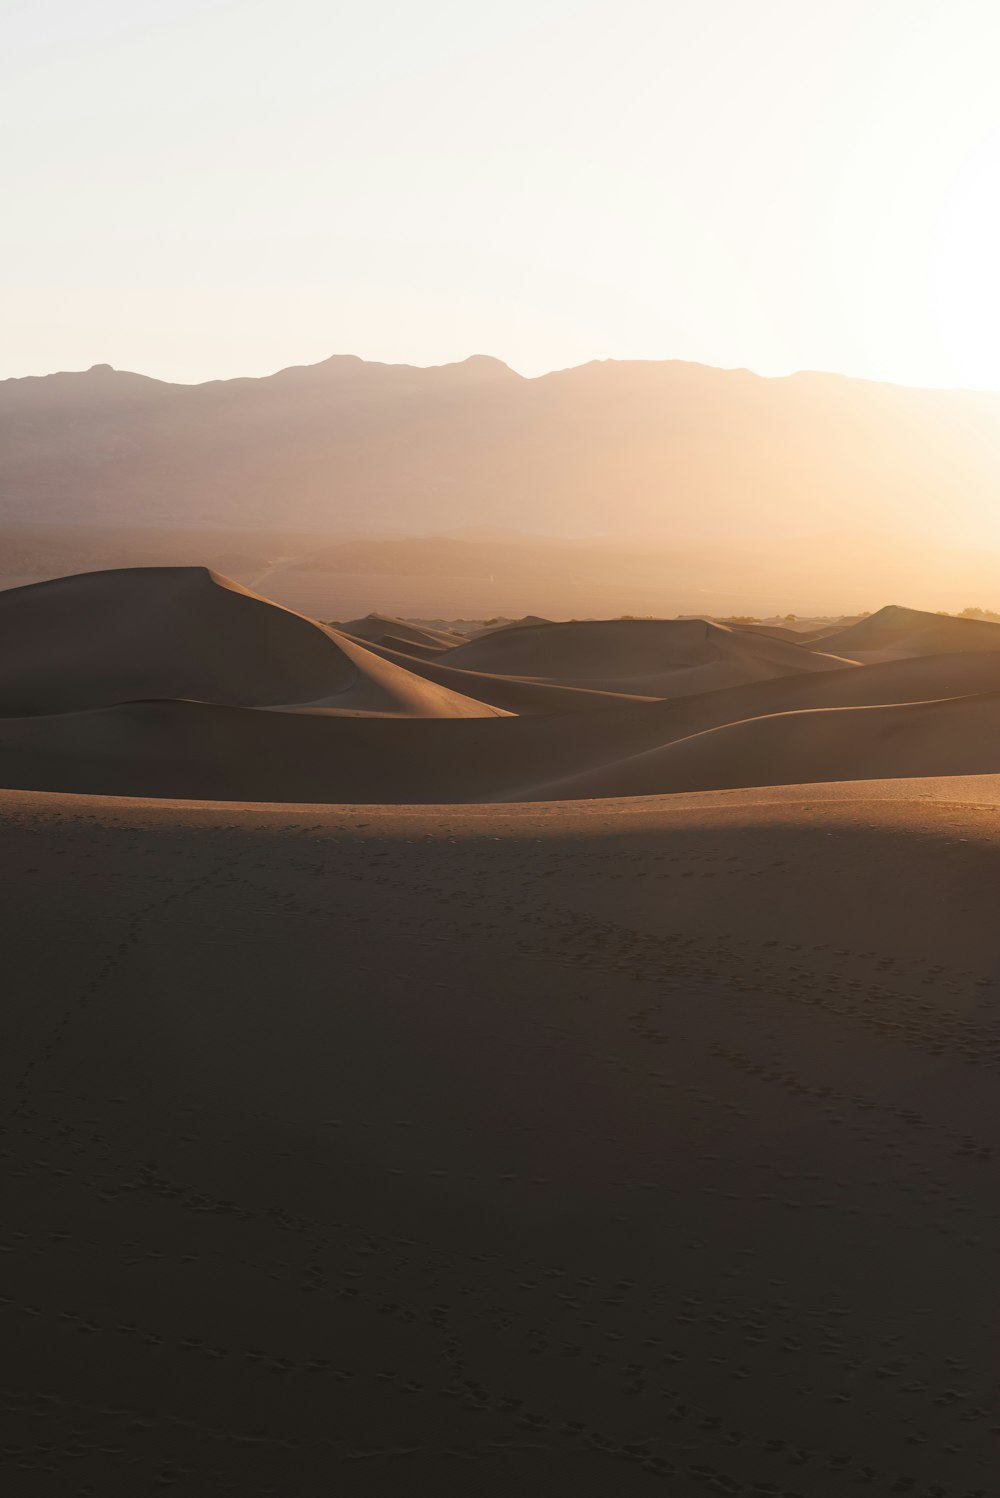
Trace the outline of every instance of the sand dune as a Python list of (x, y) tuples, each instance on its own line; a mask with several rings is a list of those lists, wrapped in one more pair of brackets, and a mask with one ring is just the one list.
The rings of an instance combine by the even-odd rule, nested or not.
[(530, 715), (593, 711), (657, 700), (655, 695), (603, 690), (540, 678), (510, 676), (484, 671), (452, 667), (450, 661), (452, 652), (423, 659), (394, 650), (387, 645), (370, 646), (372, 652), (405, 667), (413, 673), (464, 695), (513, 713)]
[(1000, 653), (990, 635), (892, 609), (838, 635), (851, 659), (698, 620), (519, 625), (444, 648), (437, 632), (374, 616), (337, 629), (274, 606), (201, 568), (93, 574), (0, 595), (0, 899), (3, 903), (7, 1197), (0, 1308), (11, 1432), (0, 1453), (18, 1498), (253, 1495), (564, 1494), (841, 1498), (846, 1491), (988, 1498), (995, 1480), (995, 1338), (988, 1307), (1000, 1239), (992, 1184), (1000, 1042), (995, 892), (1000, 865)]
[(356, 673), (351, 686), (310, 700), (286, 705), (300, 709), (308, 708), (351, 713), (378, 713), (396, 716), (462, 718), (504, 715), (502, 708), (456, 692), (415, 672), (405, 656), (393, 659), (336, 630), (328, 629), (327, 633)]
[(841, 668), (849, 661), (832, 659), (790, 643), (749, 634), (700, 619), (590, 621), (508, 628), (481, 636), (449, 653), (449, 666), (528, 678), (542, 678), (562, 684), (644, 695), (667, 696), (717, 689), (746, 681), (810, 671)]
[(891, 605), (843, 630), (817, 635), (814, 647), (825, 652), (845, 655), (864, 662), (960, 651), (1000, 651), (1000, 623), (940, 615)]
[(745, 719), (803, 709), (876, 706), (965, 696), (1000, 689), (1000, 653), (972, 652), (876, 663), (861, 670), (852, 668), (776, 678), (712, 692), (701, 693), (660, 704), (657, 718), (664, 730), (666, 740)]
[(981, 653), (798, 676), (666, 701), (574, 712), (471, 720), (415, 715), (408, 719), (377, 714), (306, 710), (278, 713), (191, 702), (138, 702), (92, 712), (0, 720), (0, 785), (29, 789), (219, 800), (420, 803), (643, 795), (665, 791), (903, 775), (1000, 771), (1000, 657)]
[(390, 642), (407, 645), (418, 649), (444, 651), (464, 642), (464, 637), (452, 631), (438, 630), (415, 624), (407, 620), (375, 612), (335, 627), (357, 638), (379, 644)]
[(386, 634), (379, 637), (378, 641), (365, 642), (371, 646), (380, 645), (394, 652), (412, 659), (423, 660), (433, 660), (441, 657), (447, 647), (423, 644), (390, 634)]
[[(4, 911), (5, 1222), (0, 1326), (8, 1368), (5, 1484), (19, 1498), (258, 1495), (565, 1494), (842, 1498), (845, 1493), (991, 1495), (995, 1488), (995, 1330), (989, 1313), (998, 1247), (996, 1074), (1000, 1061), (995, 893), (1000, 866), (1000, 780), (984, 777), (507, 808), (216, 807), (4, 793), (0, 893)], [(401, 723), (402, 729), (506, 730), (499, 724)]]
[(660, 742), (658, 726), (629, 733), (625, 713), (596, 715), (583, 738), (578, 714), (555, 718), (509, 717), (472, 720), (333, 715), (323, 712), (263, 712), (197, 702), (135, 702), (92, 712), (0, 720), (0, 785), (92, 793), (239, 801), (453, 802), (507, 799), (520, 784), (561, 776), (568, 765), (581, 768), (616, 760), (636, 743)]
[(190, 698), (224, 704), (259, 706), (321, 701), (344, 710), (476, 716), (489, 709), (419, 680), (368, 653), (364, 647), (315, 622), (273, 604), (205, 568), (138, 568), (85, 574), (0, 592), (0, 715), (71, 712), (140, 698)]
[[(839, 633), (841, 645), (879, 646), (888, 659), (862, 664), (783, 640), (694, 620), (531, 622), (484, 634), (426, 657), (426, 636), (435, 652), (447, 632), (416, 626), (393, 637), (406, 648), (395, 649), (286, 611), (202, 568), (100, 572), (0, 594), (0, 630), (8, 643), (0, 673), (0, 785), (26, 789), (243, 801), (442, 803), (603, 797), (826, 781), (1000, 771), (1000, 656), (997, 627), (890, 608)], [(352, 627), (402, 629), (403, 622), (372, 614)], [(919, 639), (934, 648), (922, 658), (905, 653)]]
[(0, 711), (9, 714), (75, 710), (145, 696), (189, 697), (251, 705), (306, 699), (351, 688), (356, 673), (328, 634), (313, 622), (270, 604), (205, 568), (141, 568), (83, 574), (0, 593)]
[(1000, 773), (1000, 692), (978, 696), (902, 705), (786, 712), (729, 724), (687, 737), (599, 770), (536, 787), (531, 794), (546, 798), (607, 797), (828, 781)]
[(753, 624), (732, 624), (727, 626), (739, 632), (782, 641), (786, 643), (801, 644), (808, 636), (793, 629), (775, 625)]

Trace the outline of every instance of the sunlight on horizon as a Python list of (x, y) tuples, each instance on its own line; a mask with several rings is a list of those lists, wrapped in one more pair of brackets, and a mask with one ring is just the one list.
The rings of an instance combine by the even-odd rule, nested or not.
[(375, 0), (360, 13), (316, 0), (154, 0), (140, 8), (123, 0), (44, 0), (7, 8), (2, 62), (6, 228), (1, 377), (107, 363), (181, 381), (258, 373), (348, 352), (388, 362), (436, 364), (486, 352), (531, 375), (600, 358), (684, 359), (778, 375), (809, 367), (900, 383), (1000, 389), (1000, 94), (995, 85), (1000, 9), (987, 0), (913, 4), (913, 0), (702, 0), (698, 2), (512, 0), (502, 18), (446, 0), (415, 8), (397, 0)]

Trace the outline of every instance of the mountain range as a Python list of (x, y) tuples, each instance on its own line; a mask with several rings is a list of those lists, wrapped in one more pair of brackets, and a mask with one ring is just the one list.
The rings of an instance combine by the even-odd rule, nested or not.
[(338, 355), (317, 365), (288, 368), (270, 376), (181, 386), (96, 364), (91, 370), (0, 381), (0, 520), (124, 525), (281, 526), (330, 534), (438, 534), (486, 522), (549, 536), (679, 543), (867, 531), (981, 540), (1000, 485), (1000, 394), (904, 388), (815, 372), (775, 378), (681, 362), (596, 362), (530, 379), (488, 356), (433, 368), (373, 363)]

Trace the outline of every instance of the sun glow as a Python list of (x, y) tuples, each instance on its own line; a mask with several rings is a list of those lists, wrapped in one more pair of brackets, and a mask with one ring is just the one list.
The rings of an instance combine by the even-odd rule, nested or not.
[(147, 6), (100, 0), (88, 6), (53, 0), (42, 6), (14, 5), (0, 62), (0, 124), (12, 149), (3, 176), (6, 219), (2, 375), (107, 362), (181, 380), (258, 372), (348, 351), (373, 359), (431, 364), (489, 351), (528, 375), (598, 358), (684, 358), (776, 375), (817, 367), (902, 383), (1000, 388), (1000, 89), (1000, 5), (986, 0), (510, 0), (499, 28), (490, 8), (443, 1), (373, 0), (345, 22), (325, 0), (154, 0)]
[(1000, 388), (1000, 130), (996, 131), (964, 160), (940, 204), (938, 222), (930, 256), (930, 299), (933, 319), (944, 351), (953, 363), (958, 382), (973, 386)]

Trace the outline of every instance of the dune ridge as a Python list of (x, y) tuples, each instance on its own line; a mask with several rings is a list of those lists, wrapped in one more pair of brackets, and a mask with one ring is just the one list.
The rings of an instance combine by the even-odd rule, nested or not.
[(453, 631), (439, 630), (415, 624), (408, 620), (375, 611), (363, 617), (335, 626), (342, 632), (375, 644), (393, 643), (427, 651), (448, 649), (463, 642), (464, 637)]
[(480, 715), (484, 706), (414, 681), (406, 672), (372, 657), (363, 646), (314, 620), (277, 605), (205, 567), (184, 568), (133, 568), (83, 574), (0, 592), (0, 638), (4, 643), (0, 674), (0, 714), (10, 716), (76, 711), (150, 697), (205, 700), (225, 705), (264, 707), (322, 700), (346, 710)]
[[(202, 567), (93, 573), (0, 593), (0, 785), (25, 789), (239, 801), (437, 803), (622, 797), (738, 787), (1000, 772), (1000, 626), (891, 607), (842, 630), (803, 643), (698, 620), (531, 621), (467, 637), (374, 614), (335, 628), (280, 607)], [(857, 658), (831, 653), (831, 642)]]
[(973, 650), (996, 651), (1000, 646), (1000, 624), (984, 620), (938, 615), (890, 604), (844, 629), (820, 634), (815, 643), (824, 651), (846, 654), (865, 662)]
[(754, 680), (807, 671), (832, 670), (852, 663), (784, 641), (753, 636), (704, 619), (628, 620), (532, 624), (484, 634), (450, 652), (448, 663), (454, 667), (557, 681), (564, 685), (659, 696), (705, 691)]

